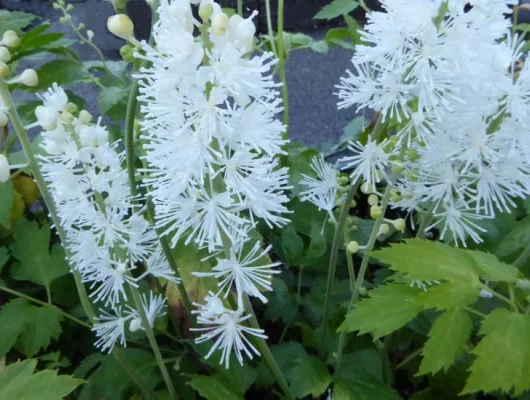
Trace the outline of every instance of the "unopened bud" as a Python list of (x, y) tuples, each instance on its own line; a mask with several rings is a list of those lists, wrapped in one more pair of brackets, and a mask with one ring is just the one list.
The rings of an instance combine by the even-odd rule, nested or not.
[(345, 221), (347, 226), (348, 226), (352, 225), (355, 221), (353, 217), (349, 216), (347, 216)]
[(80, 32), (81, 30), (85, 29), (86, 25), (84, 23), (80, 23), (77, 28)]
[(6, 45), (8, 47), (13, 47), (11, 48), (17, 47), (20, 43), (20, 39), (14, 30), (8, 30), (4, 32), (2, 39), (2, 44)]
[(414, 162), (418, 160), (419, 159), (419, 155), (417, 150), (415, 149), (411, 149), (407, 150), (407, 158), (412, 162)]
[(10, 166), (8, 161), (5, 155), (1, 154), (0, 155), (0, 183), (4, 183), (8, 181), (10, 176)]
[(9, 73), (9, 69), (8, 65), (1, 61), (0, 62), (0, 78), (5, 78)]
[(403, 171), (403, 166), (400, 164), (393, 163), (391, 166), (391, 171), (394, 175), (401, 176), (401, 175)]
[(370, 194), (368, 198), (368, 204), (371, 206), (378, 205), (379, 203), (379, 197), (377, 195), (373, 194)]
[(402, 198), (400, 191), (396, 189), (391, 189), (391, 197), (392, 201), (397, 202), (399, 202)]
[(87, 30), (87, 32), (86, 33), (89, 41), (93, 41), (92, 40), (94, 37), (94, 32), (91, 30)]
[(37, 85), (38, 83), (38, 76), (35, 70), (31, 69), (25, 69), (21, 74), (16, 80), (16, 82), (21, 83), (29, 87), (33, 87)]
[(61, 8), (61, 6), (57, 3), (53, 3), (53, 8), (56, 9), (56, 10)]
[(357, 202), (354, 200), (353, 199), (350, 203), (350, 207), (353, 208), (357, 206)]
[(59, 119), (60, 117), (60, 120), (67, 124), (69, 124), (73, 121), (74, 117), (73, 116), (70, 112), (66, 111), (65, 111), (61, 113)]
[(397, 231), (404, 231), (406, 227), (406, 223), (404, 219), (403, 218), (399, 218), (393, 221), (392, 220), (392, 224)]
[(212, 21), (212, 32), (214, 35), (221, 36), (225, 34), (228, 26), (228, 22), (229, 20), (228, 16), (224, 13), (220, 13), (213, 16)]
[(384, 235), (388, 234), (390, 229), (388, 224), (384, 223), (379, 227), (379, 235)]
[(132, 63), (134, 60), (134, 48), (128, 44), (123, 46), (120, 49), (120, 54), (123, 60), (127, 62)]
[(82, 123), (89, 124), (92, 119), (92, 115), (86, 110), (81, 110), (79, 114), (79, 119)]
[(354, 254), (358, 252), (359, 250), (359, 246), (358, 242), (354, 241), (351, 241), (347, 244), (346, 249), (349, 254)]
[(212, 15), (214, 11), (213, 5), (213, 1), (211, 0), (202, 0), (199, 6), (199, 15), (203, 22), (209, 20)]
[(66, 6), (66, 11), (70, 11), (73, 10), (74, 6), (70, 3)]
[(380, 206), (376, 205), (370, 207), (370, 214), (371, 218), (376, 219), (378, 219), (382, 214), (382, 210)]
[(135, 332), (141, 329), (142, 328), (142, 324), (140, 318), (136, 318), (132, 320), (131, 321), (129, 327), (129, 328), (131, 332)]
[(107, 23), (107, 27), (110, 32), (116, 36), (125, 40), (127, 40), (133, 37), (134, 25), (131, 19), (127, 15), (123, 14), (117, 14), (108, 18)]
[(66, 107), (65, 110), (71, 113), (75, 113), (78, 109), (77, 105), (75, 103), (69, 102)]
[(340, 176), (338, 179), (338, 183), (341, 185), (347, 185), (349, 182), (349, 178), (345, 176)]
[(374, 192), (374, 190), (373, 185), (368, 182), (366, 182), (361, 185), (361, 192), (365, 194), (370, 194)]
[(0, 61), (6, 63), (10, 61), (11, 59), (11, 55), (9, 51), (6, 47), (2, 46), (0, 46)]
[(62, 23), (66, 23), (68, 20), (69, 19), (65, 16), (63, 16), (59, 18), (59, 21)]

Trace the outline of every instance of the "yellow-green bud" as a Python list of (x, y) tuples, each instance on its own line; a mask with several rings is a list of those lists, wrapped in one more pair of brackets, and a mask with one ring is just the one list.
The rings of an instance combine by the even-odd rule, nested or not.
[(341, 185), (345, 185), (349, 183), (350, 181), (350, 179), (348, 177), (344, 176), (340, 176), (338, 179), (338, 183)]
[(3, 62), (0, 61), (0, 78), (4, 78), (8, 76), (9, 72), (9, 68), (8, 65)]
[(359, 290), (359, 295), (362, 297), (364, 297), (368, 295), (368, 291), (367, 290), (364, 286), (361, 286)]
[(11, 55), (9, 51), (6, 47), (0, 46), (0, 61), (6, 63), (10, 61), (11, 59)]
[(80, 32), (81, 30), (85, 29), (86, 25), (84, 23), (80, 23), (77, 28)]
[(357, 206), (357, 204), (356, 200), (351, 199), (353, 200), (350, 202), (350, 207), (353, 208)]
[(12, 48), (17, 47), (20, 43), (20, 39), (15, 31), (11, 30), (8, 30), (4, 32), (2, 39), (2, 44)]
[(384, 235), (388, 234), (390, 229), (388, 224), (384, 223), (379, 227), (379, 233), (380, 235)]
[(87, 30), (86, 34), (87, 34), (88, 41), (92, 41), (94, 37), (94, 32), (91, 30)]
[(352, 225), (354, 222), (355, 221), (353, 217), (349, 216), (347, 216), (346, 218), (346, 222), (345, 220), (347, 226)]
[(412, 162), (414, 162), (418, 160), (419, 159), (419, 155), (417, 150), (415, 149), (411, 149), (407, 150), (407, 158)]
[(370, 210), (370, 214), (371, 218), (376, 219), (382, 216), (382, 210), (380, 206), (376, 205), (373, 206), (371, 206)]
[(378, 205), (379, 203), (379, 198), (376, 194), (372, 194), (368, 196), (368, 204), (371, 206)]
[(402, 174), (403, 170), (403, 166), (400, 164), (392, 164), (391, 166), (391, 170), (394, 175), (396, 175), (400, 176)]
[(69, 3), (66, 7), (66, 11), (70, 11), (73, 10), (74, 7), (73, 4)]
[(92, 120), (92, 116), (88, 111), (83, 109), (83, 110), (80, 111), (79, 116), (79, 120), (83, 123), (87, 124), (88, 123)]
[(343, 193), (347, 192), (349, 188), (344, 186), (339, 186), (338, 185), (337, 190), (339, 193)]
[(59, 18), (59, 21), (62, 23), (66, 23), (68, 20), (69, 19), (65, 16), (63, 16)]
[(416, 170), (412, 170), (407, 173), (407, 179), (412, 182), (416, 182), (418, 179), (418, 174)]
[(53, 8), (56, 9), (56, 10), (61, 8), (61, 6), (57, 3), (53, 3)]
[(359, 229), (358, 225), (353, 225), (351, 228), (352, 231), (357, 232)]
[(117, 14), (108, 18), (107, 23), (107, 29), (113, 34), (118, 37), (123, 39), (128, 40), (133, 37), (134, 29), (134, 25), (131, 19), (127, 15), (123, 14)]
[(359, 250), (359, 246), (358, 242), (354, 241), (350, 241), (347, 245), (346, 247), (346, 251), (350, 254), (354, 254), (358, 252)]
[(214, 9), (212, 0), (202, 0), (199, 6), (199, 15), (202, 20), (205, 21), (209, 20), (213, 13)]
[(65, 110), (71, 113), (75, 113), (78, 109), (77, 105), (71, 102), (69, 102), (66, 107)]
[(38, 76), (35, 70), (31, 69), (25, 69), (16, 80), (16, 82), (21, 83), (29, 87), (37, 86), (38, 82)]
[(225, 34), (227, 29), (229, 20), (228, 16), (224, 13), (220, 13), (215, 15), (214, 15), (212, 19), (212, 31), (214, 35), (221, 36)]
[(128, 44), (123, 46), (120, 49), (120, 54), (123, 60), (129, 63), (132, 63), (134, 60), (134, 48)]
[(68, 124), (72, 122), (74, 117), (73, 116), (70, 112), (66, 111), (64, 111), (60, 114), (59, 118), (65, 123)]
[(395, 220), (392, 223), (394, 227), (397, 231), (404, 231), (406, 227), (406, 223), (404, 219), (403, 218), (399, 218)]
[(372, 185), (368, 182), (364, 182), (361, 186), (360, 191), (365, 194), (370, 194), (374, 192), (374, 190), (373, 185)]

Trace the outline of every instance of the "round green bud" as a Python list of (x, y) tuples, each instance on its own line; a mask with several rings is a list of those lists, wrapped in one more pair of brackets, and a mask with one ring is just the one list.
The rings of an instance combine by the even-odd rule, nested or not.
[(4, 32), (2, 39), (2, 44), (12, 48), (17, 47), (20, 43), (20, 39), (15, 31), (11, 30), (8, 30)]
[(376, 219), (380, 218), (382, 214), (382, 210), (380, 206), (376, 205), (370, 207), (370, 215), (372, 219)]
[(359, 250), (359, 246), (358, 242), (354, 241), (350, 241), (347, 245), (346, 247), (346, 251), (350, 254), (354, 254), (358, 252)]
[(368, 196), (368, 203), (370, 206), (374, 206), (379, 204), (379, 198), (376, 194), (372, 194)]
[(403, 218), (399, 218), (395, 220), (392, 223), (394, 227), (397, 231), (404, 231), (406, 227), (406, 223), (404, 219)]
[(128, 44), (124, 45), (120, 48), (120, 54), (123, 60), (129, 63), (135, 62), (134, 61), (134, 48)]
[(418, 160), (419, 159), (419, 155), (417, 150), (415, 149), (411, 149), (407, 150), (407, 158), (412, 162), (414, 162)]
[(379, 227), (379, 234), (381, 235), (385, 235), (389, 233), (390, 229), (388, 224), (384, 223)]
[(66, 107), (65, 110), (71, 113), (75, 113), (78, 109), (77, 105), (71, 102), (69, 102)]
[(360, 191), (365, 194), (370, 194), (374, 192), (374, 190), (373, 185), (368, 182), (364, 182), (361, 186)]

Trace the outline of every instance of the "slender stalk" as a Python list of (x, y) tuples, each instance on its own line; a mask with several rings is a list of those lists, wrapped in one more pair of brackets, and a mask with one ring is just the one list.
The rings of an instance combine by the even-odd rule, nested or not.
[(152, 328), (142, 303), (140, 294), (137, 288), (131, 285), (129, 285), (136, 308), (141, 318), (142, 324), (159, 368), (169, 392), (171, 400), (175, 400), (179, 398), (176, 392), (172, 381), (162, 356)]
[[(268, 366), (282, 390), (288, 399), (293, 400), (295, 399), (282, 372), (279, 367), (275, 360), (273, 355), (265, 340), (266, 339), (257, 338), (257, 344), (260, 352), (264, 360)], [(247, 294), (244, 294), (243, 299), (245, 308), (252, 316), (249, 320), (251, 327), (258, 329), (260, 328), (258, 323), (253, 309)]]
[[(355, 282), (355, 277), (353, 261), (353, 255), (347, 253), (346, 256), (347, 261), (349, 278), (350, 284), (350, 290), (352, 291), (354, 290)], [(345, 224), (343, 228), (343, 234), (344, 238), (345, 246), (349, 243), (350, 239), (349, 234), (349, 229), (346, 224)]]
[(515, 268), (520, 268), (527, 260), (530, 255), (530, 243), (523, 251), (515, 261), (514, 260), (513, 266), (517, 267)]
[(282, 83), (282, 90), (283, 108), (284, 106), (283, 115), (283, 122), (286, 128), (285, 138), (288, 138), (289, 112), (288, 92), (286, 75), (285, 64), (286, 59), (284, 39), (284, 0), (278, 0), (277, 32), (278, 50), (278, 54), (277, 54), (279, 62), (278, 65), (280, 78)]
[[(67, 259), (71, 259), (69, 250), (66, 244), (66, 233), (61, 225), (55, 205), (41, 172), (39, 165), (31, 147), (31, 144), (26, 131), (13, 103), (7, 83), (4, 79), (0, 79), (0, 94), (8, 110), (8, 114), (14, 129), (17, 135), (32, 173), (56, 230), (63, 245)], [(74, 269), (73, 274), (81, 303), (86, 314), (92, 321), (96, 318), (92, 307), (81, 279), (79, 272)]]
[(237, 12), (239, 16), (243, 16), (243, 0), (237, 0)]
[(471, 313), (478, 316), (482, 318), (486, 318), (487, 316), (487, 315), (481, 312), (470, 307), (467, 306), (463, 308), (470, 313)]
[(130, 190), (133, 197), (137, 196), (137, 187), (135, 173), (135, 159), (134, 136), (134, 124), (137, 107), (137, 98), (139, 87), (138, 81), (134, 78), (132, 84), (130, 91), (127, 105), (125, 121), (125, 137), (126, 159), (127, 168)]
[(424, 239), (425, 238), (426, 230), (431, 222), (433, 218), (433, 212), (435, 208), (435, 203), (433, 203), (428, 210), (421, 223), (419, 227), (417, 232), (416, 237), (420, 239)]
[(276, 58), (278, 58), (279, 57), (274, 38), (274, 33), (272, 23), (272, 18), (271, 11), (270, 0), (265, 0), (266, 12), (267, 27), (269, 39), (269, 41), (271, 45), (272, 50)]
[(366, 5), (365, 0), (359, 0), (359, 6), (367, 13), (371, 13), (371, 12), (370, 8)]
[(123, 355), (122, 350), (117, 346), (115, 346), (112, 352), (113, 356), (127, 373), (131, 379), (145, 395), (147, 399), (154, 400), (158, 400), (160, 399), (150, 388), (146, 386), (140, 378), (137, 373), (126, 360)]
[(391, 365), (389, 359), (389, 351), (392, 334), (385, 336), (383, 343), (383, 346), (381, 350), (382, 365), (382, 369), (383, 381), (386, 384), (390, 386), (392, 373), (391, 369)]
[(481, 289), (485, 290), (492, 294), (495, 297), (500, 300), (504, 302), (508, 305), (513, 309), (517, 311), (518, 311), (518, 308), (516, 304), (509, 298), (508, 298), (501, 294), (493, 290), (493, 289), (482, 283), (480, 285)]
[(335, 227), (334, 238), (332, 244), (330, 260), (328, 271), (324, 308), (323, 321), (322, 320), (323, 328), (320, 343), (320, 353), (322, 357), (324, 355), (327, 337), (326, 330), (327, 322), (333, 291), (333, 287), (337, 263), (339, 246), (342, 228), (345, 224), (346, 219), (349, 213), (351, 203), (357, 191), (360, 181), (356, 181), (350, 188), (348, 192), (341, 211), (339, 218)]
[[(358, 299), (360, 291), (364, 282), (366, 272), (371, 258), (370, 253), (373, 249), (379, 232), (379, 229), (384, 220), (384, 216), (389, 202), (393, 185), (389, 181), (384, 193), (381, 205), (382, 212), (380, 217), (376, 219), (369, 239), (367, 244), (355, 284), (348, 308), (349, 312)], [(340, 366), (344, 349), (345, 339), (341, 337), (346, 335), (346, 331), (341, 331), (339, 339), (339, 346), (336, 355), (336, 368), (337, 370)]]
[[(9, 288), (4, 286), (0, 285), (0, 290), (18, 297), (23, 298), (36, 304), (44, 306), (48, 306), (52, 303), (48, 303), (35, 298), (18, 291)], [(66, 318), (80, 325), (90, 329), (92, 325), (77, 318), (57, 307), (56, 307), (59, 312)]]
[(420, 348), (416, 350), (407, 357), (396, 366), (396, 370), (399, 369), (403, 368), (406, 365), (411, 361), (421, 354), (423, 350), (423, 347)]

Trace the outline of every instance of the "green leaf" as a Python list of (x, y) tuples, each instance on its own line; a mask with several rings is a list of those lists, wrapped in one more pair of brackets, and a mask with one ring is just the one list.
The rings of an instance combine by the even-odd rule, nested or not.
[(7, 229), (11, 226), (10, 218), (12, 206), (13, 193), (13, 189), (12, 180), (7, 180), (9, 181), (0, 184), (0, 224), (3, 228)]
[(288, 224), (283, 230), (281, 234), (281, 244), (283, 252), (287, 262), (291, 265), (297, 265), (303, 254), (304, 250), (304, 243), (300, 236), (297, 233), (293, 225), (294, 224)]
[(193, 387), (200, 395), (208, 400), (241, 400), (245, 397), (236, 394), (232, 390), (218, 375), (211, 376), (197, 375), (192, 375), (191, 380), (187, 384)]
[(27, 280), (47, 288), (53, 280), (69, 273), (69, 268), (65, 258), (64, 251), (60, 245), (55, 245), (49, 252), (50, 240), (50, 230), (48, 226), (44, 226), (39, 229), (38, 223), (23, 219), (18, 222), (13, 231), (13, 237), (15, 241), (10, 247), (12, 254), (19, 262), (14, 265), (11, 270), (11, 274), (15, 280)]
[(510, 255), (518, 250), (525, 248), (528, 244), (530, 240), (530, 215), (522, 220), (516, 223), (512, 230), (507, 233), (502, 239), (496, 248), (495, 252), (498, 257), (505, 257)]
[(39, 18), (35, 15), (31, 14), (22, 12), (14, 11), (0, 10), (0, 37), (7, 30), (13, 30), (20, 34), (22, 33), (22, 29), (29, 25), (34, 19)]
[(321, 9), (313, 18), (316, 19), (326, 19), (328, 20), (347, 14), (357, 8), (359, 4), (357, 1), (351, 0), (333, 0), (332, 2)]
[(334, 378), (333, 391), (333, 400), (400, 400), (401, 398), (394, 390), (379, 380), (369, 373), (361, 371), (358, 371), (355, 376), (347, 379), (341, 376)]
[(26, 318), (29, 313), (29, 309), (30, 305), (28, 301), (20, 298), (11, 301), (3, 306), (0, 311), (0, 326), (2, 327), (2, 331), (0, 335), (0, 357), (3, 357), (13, 346), (16, 342), (19, 335), (23, 330), (27, 322)]
[(36, 400), (61, 400), (71, 393), (77, 386), (81, 385), (84, 381), (63, 375), (57, 375), (57, 371), (47, 370), (33, 374), (37, 361), (29, 359), (10, 365), (0, 373), (0, 399)]
[(358, 302), (356, 307), (348, 313), (345, 320), (339, 328), (339, 331), (345, 331), (349, 332), (358, 330), (360, 334), (371, 332), (375, 339), (388, 334), (402, 327), (415, 317), (418, 313), (422, 311), (422, 307), (413, 301), (413, 299), (419, 291), (406, 285), (393, 284), (379, 287), (370, 291), (370, 298)]
[(530, 317), (504, 309), (497, 309), (491, 313), (484, 319), (479, 333), (485, 336), (471, 352), (477, 356), (469, 370), (471, 373), (462, 394), (472, 393), (480, 391), (489, 392), (498, 390), (508, 393), (513, 389), (515, 394), (517, 395), (530, 388), (530, 339)]
[[(274, 358), (280, 369), (286, 377), (288, 379), (291, 373), (297, 366), (297, 359), (304, 356), (306, 352), (302, 345), (297, 342), (284, 342), (279, 344), (270, 346), (270, 348)], [(258, 378), (259, 384), (267, 386), (273, 385), (275, 383), (275, 379), (263, 358), (260, 362), (258, 369)]]
[(519, 272), (517, 268), (499, 261), (494, 255), (487, 253), (476, 251), (468, 251), (475, 263), (475, 267), (479, 272), (479, 274), (484, 280), (496, 282), (514, 282), (517, 280)]
[(298, 306), (296, 302), (296, 298), (294, 294), (290, 292), (287, 286), (283, 280), (277, 277), (274, 277), (272, 283), (273, 290), (267, 294), (268, 301), (265, 313), (265, 318), (270, 321), (275, 322), (280, 320), (286, 323), (289, 323), (293, 321), (297, 315), (298, 311)]
[(301, 33), (294, 33), (284, 32), (284, 41), (285, 49), (287, 53), (292, 50), (299, 49), (303, 49), (308, 48), (317, 52), (324, 53), (328, 51), (329, 47), (325, 40), (316, 40), (312, 37), (308, 35)]
[(311, 226), (310, 241), (309, 245), (305, 251), (301, 260), (300, 261), (300, 266), (311, 265), (318, 259), (323, 256), (326, 252), (328, 247), (327, 242), (325, 237), (322, 233), (322, 225), (315, 220), (311, 221)]
[(119, 107), (125, 108), (129, 92), (128, 88), (111, 86), (103, 89), (99, 92), (97, 100), (100, 113), (105, 115), (113, 112), (116, 112)]
[(310, 394), (314, 397), (318, 397), (327, 389), (331, 382), (331, 377), (325, 364), (317, 357), (308, 354), (304, 354), (296, 359), (297, 366), (293, 369), (289, 375), (291, 391), (296, 398), (304, 398)]
[(454, 308), (448, 310), (438, 317), (434, 323), (429, 333), (429, 338), (425, 344), (422, 352), (423, 358), (420, 367), (419, 374), (434, 373), (438, 372), (442, 367), (446, 372), (459, 354), (464, 351), (472, 330), (472, 321), (468, 313), (461, 308)]
[(462, 307), (471, 304), (476, 301), (479, 296), (480, 286), (476, 285), (471, 285), (466, 282), (446, 282), (438, 285), (429, 286), (428, 290), (424, 291), (416, 296), (414, 300), (416, 303), (427, 309), (433, 308), (440, 310), (456, 307)]
[(464, 250), (454, 248), (439, 242), (415, 239), (405, 240), (405, 243), (393, 244), (392, 246), (372, 253), (374, 257), (378, 259), (381, 263), (389, 264), (392, 270), (405, 274), (405, 279), (424, 281), (445, 280), (459, 282), (467, 282), (473, 285), (478, 285), (479, 280), (472, 257)]
[(5, 265), (9, 259), (9, 253), (7, 248), (5, 247), (1, 247), (0, 250), (0, 272)]
[(64, 318), (57, 307), (48, 305), (40, 307), (30, 305), (27, 310), (26, 317), (27, 321), (25, 327), (19, 335), (18, 340), (22, 347), (22, 351), (27, 357), (31, 357), (38, 353), (40, 350), (48, 347), (52, 339), (58, 339), (61, 332), (61, 327), (60, 323)]
[(45, 64), (38, 70), (39, 84), (32, 88), (33, 91), (40, 91), (45, 90), (55, 83), (62, 86), (76, 82), (86, 82), (92, 80), (90, 73), (84, 68), (83, 64), (68, 60), (54, 60)]

